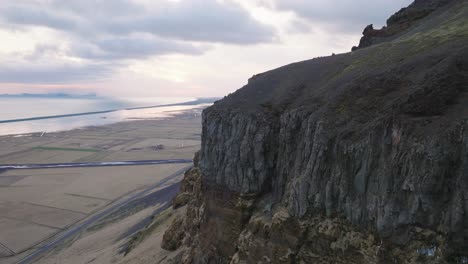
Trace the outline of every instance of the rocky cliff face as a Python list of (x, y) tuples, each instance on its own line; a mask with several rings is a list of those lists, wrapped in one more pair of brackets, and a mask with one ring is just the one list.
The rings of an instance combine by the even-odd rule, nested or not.
[[(464, 1), (445, 1), (439, 5), (416, 1), (409, 9), (414, 13), (420, 8), (425, 15), (395, 39), (350, 53), (293, 64), (252, 77), (246, 86), (204, 111), (202, 147), (196, 171), (200, 173), (199, 185), (189, 203), (183, 227), (186, 232), (182, 253), (177, 261), (185, 263), (468, 263), (468, 3)], [(394, 24), (404, 19), (401, 11), (390, 19)]]

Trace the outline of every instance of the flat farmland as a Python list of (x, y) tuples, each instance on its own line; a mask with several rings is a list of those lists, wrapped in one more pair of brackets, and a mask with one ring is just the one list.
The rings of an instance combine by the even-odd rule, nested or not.
[(201, 122), (200, 117), (191, 115), (185, 118), (175, 117), (164, 120), (144, 120), (125, 122), (99, 127), (92, 127), (42, 135), (40, 133), (23, 136), (6, 136), (0, 137), (0, 164), (60, 163), (64, 162), (103, 161), (112, 161), (152, 159), (165, 159), (174, 157), (191, 159), (195, 151), (199, 149), (200, 145)]
[[(125, 196), (144, 189), (185, 168), (189, 164), (162, 164), (158, 165), (123, 166), (115, 167), (93, 167), (13, 170), (0, 171), (0, 263), (13, 263), (15, 258), (7, 258), (33, 248), (43, 241), (72, 225), (105, 208)], [(178, 116), (163, 120), (142, 120), (119, 123), (100, 127), (93, 127), (42, 135), (36, 134), (17, 136), (0, 136), (0, 165), (9, 164), (26, 164), (115, 161), (165, 159), (171, 158), (184, 159), (191, 159), (200, 146), (201, 116), (192, 114), (188, 116)]]

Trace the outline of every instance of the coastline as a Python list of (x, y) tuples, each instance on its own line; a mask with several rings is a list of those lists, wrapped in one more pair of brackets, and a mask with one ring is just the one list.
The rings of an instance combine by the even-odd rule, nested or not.
[(136, 110), (156, 108), (174, 106), (192, 106), (212, 103), (212, 101), (218, 98), (198, 98), (198, 99), (191, 101), (177, 103), (148, 106), (134, 107), (129, 107), (116, 109), (112, 109), (99, 111), (84, 112), (68, 114), (57, 115), (41, 116), (25, 118), (14, 119), (0, 120), (0, 124), (9, 123), (40, 120), (45, 119), (50, 119), (70, 117), (90, 115), (110, 113), (118, 111), (129, 110)]
[[(113, 110), (61, 115), (54, 116), (36, 117), (23, 119), (7, 120), (0, 121), (0, 138), (7, 137), (38, 136), (42, 136), (46, 134), (75, 130), (84, 130), (88, 128), (107, 126), (124, 122), (129, 122), (155, 120), (162, 120), (170, 118), (183, 118), (187, 115), (200, 115), (202, 110), (211, 105), (211, 103), (202, 103), (198, 100), (189, 102), (156, 106), (129, 108)], [(138, 110), (149, 111), (154, 109), (160, 112), (144, 113), (138, 112)], [(113, 114), (116, 116), (97, 116), (101, 114)]]
[[(132, 154), (102, 158), (106, 154), (114, 151), (115, 146), (124, 143), (130, 144), (137, 141), (141, 138), (151, 137), (151, 130), (163, 130), (166, 124), (172, 126), (173, 123), (189, 123), (201, 130), (201, 113), (207, 106), (198, 106), (190, 109), (172, 111), (161, 117), (153, 118), (129, 119), (109, 124), (84, 126), (71, 129), (49, 132), (35, 132), (0, 135), (0, 164), (34, 164), (70, 162), (109, 162), (135, 160), (168, 159), (178, 158), (191, 159), (193, 153), (181, 157), (172, 155), (156, 155), (158, 146), (140, 146), (124, 151)], [(184, 136), (190, 138), (198, 143), (201, 135), (200, 133)], [(146, 131), (135, 135), (128, 135), (130, 130), (139, 129)], [(48, 153), (63, 153), (63, 156), (56, 157), (44, 155)], [(189, 144), (182, 140), (181, 147), (186, 148)], [(125, 139), (120, 138), (120, 134), (125, 134)], [(105, 143), (96, 144), (103, 140)], [(177, 142), (177, 137), (172, 140)], [(76, 141), (71, 139), (77, 137)], [(166, 140), (174, 144), (171, 140)]]

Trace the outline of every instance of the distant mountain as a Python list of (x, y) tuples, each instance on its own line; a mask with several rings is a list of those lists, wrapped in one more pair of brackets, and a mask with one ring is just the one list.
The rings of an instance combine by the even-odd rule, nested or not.
[(213, 103), (217, 101), (223, 99), (219, 97), (202, 97), (200, 98), (195, 99), (197, 100), (181, 103), (176, 104), (179, 105), (194, 105), (198, 104)]

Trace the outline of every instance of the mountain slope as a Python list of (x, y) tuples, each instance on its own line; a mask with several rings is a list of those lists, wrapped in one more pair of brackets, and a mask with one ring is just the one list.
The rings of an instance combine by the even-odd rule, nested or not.
[(396, 14), (418, 14), (408, 23), (383, 39), (373, 40), (353, 52), (296, 63), (252, 77), (247, 85), (204, 111), (202, 145), (199, 164), (194, 173), (201, 175), (199, 187), (191, 189), (192, 199), (189, 203), (185, 220), (177, 224), (186, 230), (182, 251), (177, 261), (188, 263), (468, 263), (468, 1), (425, 1), (418, 1)]

